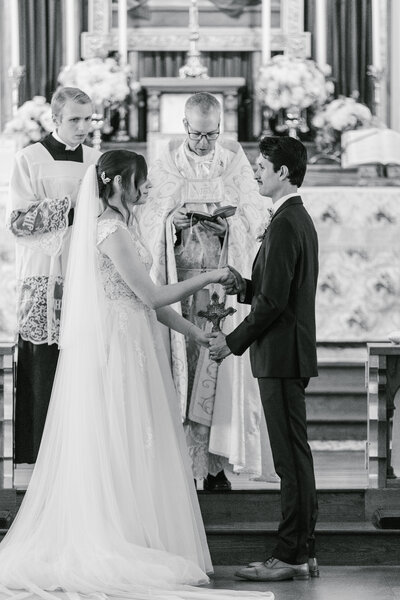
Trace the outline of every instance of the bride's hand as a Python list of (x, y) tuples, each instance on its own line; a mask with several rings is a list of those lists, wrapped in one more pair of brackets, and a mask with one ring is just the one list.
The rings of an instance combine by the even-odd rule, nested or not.
[(204, 332), (203, 330), (193, 324), (189, 331), (189, 337), (193, 339), (196, 343), (204, 347), (209, 348), (209, 343), (213, 336), (209, 333)]
[(224, 268), (217, 269), (212, 272), (213, 276), (213, 283), (220, 283), (221, 285), (229, 287), (235, 283), (235, 279), (234, 276), (228, 267), (222, 267)]

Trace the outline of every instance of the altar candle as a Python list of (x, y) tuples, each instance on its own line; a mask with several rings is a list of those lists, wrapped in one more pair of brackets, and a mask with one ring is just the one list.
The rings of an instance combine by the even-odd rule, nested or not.
[(327, 64), (327, 7), (326, 0), (316, 0), (315, 11), (315, 39), (316, 61), (318, 65), (323, 66)]
[(382, 68), (381, 59), (380, 36), (380, 10), (383, 10), (380, 0), (372, 0), (372, 48), (373, 66), (378, 69)]
[(66, 26), (65, 30), (66, 36), (66, 66), (71, 66), (76, 62), (77, 58), (76, 48), (77, 42), (76, 19), (75, 4), (76, 0), (66, 0), (65, 5), (65, 16)]
[(271, 56), (271, 0), (262, 0), (262, 63), (264, 64), (270, 60)]
[(128, 41), (127, 36), (127, 0), (118, 0), (118, 42), (119, 40), (118, 48), (120, 56), (120, 62), (121, 66), (125, 66), (127, 63)]
[(15, 68), (20, 65), (20, 55), (19, 44), (20, 40), (19, 25), (19, 9), (18, 4), (19, 0), (10, 0), (10, 22), (11, 44), (11, 67)]

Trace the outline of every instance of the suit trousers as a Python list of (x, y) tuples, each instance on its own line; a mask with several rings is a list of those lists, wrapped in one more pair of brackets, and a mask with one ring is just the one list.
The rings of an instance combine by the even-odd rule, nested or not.
[(309, 381), (299, 378), (259, 378), (258, 382), (270, 440), (275, 469), (281, 480), (281, 509), (282, 517), (278, 530), (278, 542), (272, 553), (273, 557), (291, 564), (302, 564), (315, 555), (315, 545), (314, 532), (318, 510), (312, 453), (308, 443), (306, 421), (305, 388)]

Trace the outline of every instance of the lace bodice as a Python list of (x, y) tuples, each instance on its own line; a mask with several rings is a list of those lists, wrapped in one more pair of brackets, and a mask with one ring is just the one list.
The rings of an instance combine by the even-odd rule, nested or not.
[(138, 233), (136, 227), (128, 228), (126, 224), (116, 219), (105, 219), (98, 222), (97, 239), (99, 265), (106, 297), (110, 300), (128, 300), (135, 309), (147, 308), (140, 299), (131, 289), (122, 278), (109, 257), (101, 252), (100, 244), (111, 234), (119, 228), (127, 230), (131, 238), (140, 260), (149, 272), (152, 264), (151, 255), (145, 246), (141, 241)]

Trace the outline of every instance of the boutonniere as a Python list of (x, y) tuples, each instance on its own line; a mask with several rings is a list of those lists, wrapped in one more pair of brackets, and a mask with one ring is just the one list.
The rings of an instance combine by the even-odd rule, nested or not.
[(257, 241), (262, 242), (264, 239), (267, 231), (273, 218), (274, 212), (272, 208), (268, 208), (268, 211), (263, 223), (259, 229), (256, 237)]

